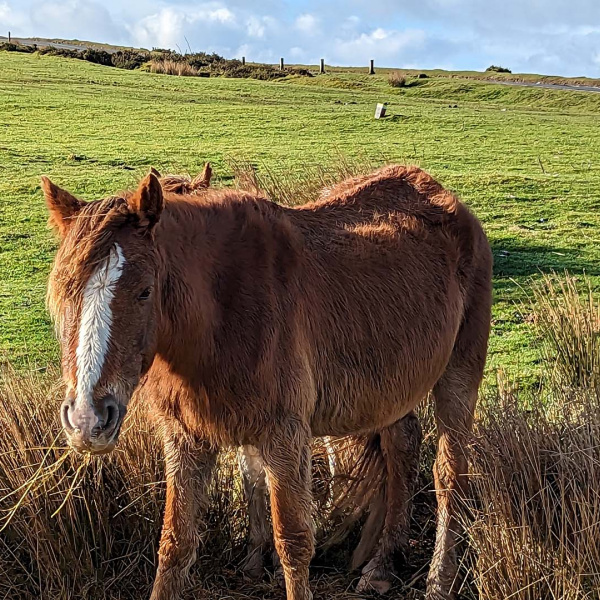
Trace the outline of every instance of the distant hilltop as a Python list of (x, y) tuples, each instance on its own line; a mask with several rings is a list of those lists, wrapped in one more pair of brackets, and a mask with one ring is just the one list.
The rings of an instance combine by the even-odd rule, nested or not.
[[(369, 65), (350, 67), (315, 65), (285, 64), (283, 57), (279, 65), (256, 63), (242, 59), (228, 59), (214, 53), (198, 52), (181, 53), (168, 49), (146, 49), (73, 39), (72, 40), (32, 37), (27, 38), (13, 37), (0, 36), (0, 50), (32, 52), (42, 48), (43, 53), (86, 60), (94, 63), (128, 69), (140, 68), (152, 72), (172, 75), (205, 77), (220, 76), (266, 80), (280, 79), (292, 75), (311, 77), (319, 73), (349, 73), (394, 74), (396, 83), (404, 78), (424, 78), (467, 79), (507, 85), (549, 88), (576, 91), (600, 92), (600, 80), (584, 77), (566, 77), (546, 75), (511, 73), (509, 69), (491, 65), (484, 71), (448, 71), (440, 69), (426, 70), (373, 67)], [(390, 85), (398, 86), (390, 81)]]

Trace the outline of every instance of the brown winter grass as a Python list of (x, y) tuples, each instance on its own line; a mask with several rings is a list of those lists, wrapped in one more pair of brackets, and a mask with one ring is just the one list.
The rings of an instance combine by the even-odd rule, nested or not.
[(543, 348), (546, 373), (543, 389), (521, 398), (516, 383), (499, 380), (495, 393), (480, 404), (471, 449), (471, 497), (466, 505), (467, 541), (473, 592), (486, 599), (515, 598), (525, 600), (555, 599), (574, 600), (600, 597), (600, 357), (600, 305), (593, 294), (588, 280), (579, 281), (567, 274), (563, 277), (547, 276), (534, 288), (535, 318)]
[[(535, 600), (554, 599), (577, 600), (600, 597), (600, 496), (599, 305), (586, 282), (567, 277), (548, 277), (535, 290), (534, 319), (544, 350), (547, 374), (543, 387), (522, 397), (517, 382), (488, 382), (482, 396), (471, 441), (472, 492), (464, 502), (463, 519), (466, 529), (462, 566), (464, 598)], [(95, 600), (148, 598), (154, 574), (164, 495), (162, 451), (145, 416), (144, 406), (134, 398), (117, 451), (103, 458), (84, 458), (65, 447), (57, 413), (62, 394), (57, 368), (25, 374), (5, 366), (0, 377), (0, 598), (58, 600), (83, 598)], [(221, 457), (205, 520), (206, 530), (190, 580), (190, 598), (281, 598), (282, 592), (267, 574), (263, 582), (246, 581), (240, 572), (246, 542), (247, 514), (241, 494), (234, 454), (229, 450)], [(401, 568), (392, 598), (416, 599), (422, 597), (434, 530), (434, 502), (430, 474), (435, 452), (435, 434), (430, 406), (420, 410), (426, 436), (422, 454), (421, 486), (415, 498), (409, 564)], [(340, 160), (339, 173), (313, 167), (294, 179), (284, 179), (263, 168), (259, 175), (248, 161), (231, 162), (238, 187), (263, 193), (285, 204), (303, 203), (344, 176), (371, 169), (367, 161), (360, 167)], [(355, 535), (338, 548), (318, 552), (311, 575), (316, 600), (350, 598), (355, 575), (345, 569)], [(318, 528), (327, 535), (331, 530), (323, 503), (315, 504)], [(328, 488), (323, 469), (315, 468), (315, 491)], [(316, 449), (316, 467), (323, 461)]]
[(234, 176), (234, 185), (239, 189), (250, 192), (262, 194), (282, 204), (290, 206), (302, 204), (313, 200), (330, 187), (347, 178), (369, 173), (376, 168), (375, 163), (364, 156), (353, 160), (341, 154), (336, 157), (335, 166), (314, 164), (301, 168), (296, 174), (275, 172), (267, 165), (261, 164), (260, 172), (253, 163), (247, 160), (233, 157), (228, 160), (228, 165)]
[(388, 76), (388, 82), (390, 86), (395, 87), (405, 87), (407, 83), (407, 79), (405, 75), (399, 71), (391, 71)]
[(198, 76), (200, 70), (184, 61), (178, 61), (167, 59), (154, 59), (148, 62), (150, 72), (155, 73), (182, 76)]

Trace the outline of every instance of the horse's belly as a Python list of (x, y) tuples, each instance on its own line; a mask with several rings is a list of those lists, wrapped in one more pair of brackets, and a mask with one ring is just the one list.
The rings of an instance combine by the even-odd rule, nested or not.
[(459, 323), (459, 319), (450, 319), (437, 329), (436, 335), (419, 336), (416, 331), (410, 332), (401, 347), (373, 348), (355, 348), (354, 352), (348, 350), (345, 357), (338, 353), (339, 360), (322, 363), (314, 379), (318, 382), (317, 399), (311, 420), (313, 435), (348, 435), (377, 430), (390, 425), (402, 418), (424, 399), (444, 372), (452, 352)]

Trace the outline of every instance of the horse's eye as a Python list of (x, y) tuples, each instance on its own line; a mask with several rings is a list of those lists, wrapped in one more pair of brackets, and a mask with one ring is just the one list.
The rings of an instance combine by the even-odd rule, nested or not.
[(138, 296), (138, 300), (142, 301), (146, 300), (150, 297), (151, 293), (151, 289), (152, 288), (148, 287)]

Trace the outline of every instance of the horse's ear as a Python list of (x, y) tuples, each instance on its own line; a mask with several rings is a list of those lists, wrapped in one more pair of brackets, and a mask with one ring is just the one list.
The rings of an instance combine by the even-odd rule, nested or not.
[(49, 222), (59, 233), (61, 237), (65, 236), (72, 220), (85, 204), (84, 202), (79, 200), (66, 191), (60, 188), (51, 182), (49, 178), (41, 176), (41, 186), (49, 212)]
[(193, 179), (192, 184), (192, 188), (195, 189), (207, 188), (210, 186), (210, 182), (212, 175), (212, 169), (210, 163), (206, 163), (202, 173)]
[(154, 174), (157, 178), (160, 178), (161, 176), (160, 172), (156, 169), (153, 167), (150, 168), (150, 173)]
[(141, 182), (136, 192), (129, 198), (128, 203), (129, 210), (138, 217), (140, 227), (151, 229), (156, 225), (160, 217), (164, 204), (163, 194), (161, 185), (157, 177), (154, 173), (150, 172)]

